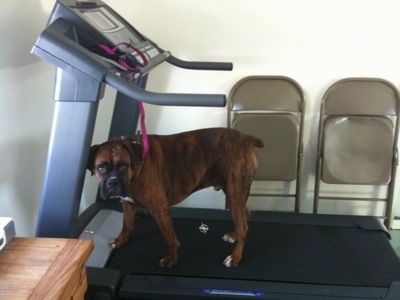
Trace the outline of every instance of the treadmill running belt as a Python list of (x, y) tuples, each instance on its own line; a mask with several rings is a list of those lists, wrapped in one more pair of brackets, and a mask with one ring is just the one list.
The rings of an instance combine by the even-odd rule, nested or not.
[[(158, 262), (166, 253), (166, 247), (154, 220), (150, 218), (136, 218), (135, 229), (128, 244), (116, 252), (110, 261), (109, 268), (120, 270), (125, 273), (154, 275), (241, 279), (281, 282), (378, 287), (389, 287), (393, 281), (400, 281), (400, 262), (389, 243), (384, 231), (376, 230), (365, 230), (356, 226), (334, 226), (265, 222), (249, 222), (249, 232), (242, 262), (238, 268), (227, 268), (222, 265), (223, 260), (233, 250), (233, 245), (222, 241), (221, 237), (225, 233), (233, 230), (233, 221), (221, 220), (182, 219), (178, 218), (173, 219), (177, 236), (182, 245), (179, 251), (179, 263), (171, 269), (158, 268)], [(206, 234), (200, 233), (199, 226), (203, 223), (210, 227)]]

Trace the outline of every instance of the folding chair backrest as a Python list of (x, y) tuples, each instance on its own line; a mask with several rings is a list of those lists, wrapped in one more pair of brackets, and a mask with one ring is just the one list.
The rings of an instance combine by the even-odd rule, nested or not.
[[(236, 83), (229, 94), (228, 115), (228, 126), (262, 139), (264, 143), (264, 148), (257, 149), (259, 166), (254, 180), (267, 181), (291, 181), (298, 180), (301, 166), (302, 142), (304, 111), (304, 97), (301, 87), (292, 79), (282, 76), (249, 76)], [(290, 195), (296, 197), (296, 210), (298, 210), (299, 199), (298, 190), (295, 195)]]
[(399, 110), (398, 93), (395, 87), (390, 83), (385, 80), (376, 78), (347, 78), (339, 81), (333, 84), (327, 91), (324, 96), (323, 103), (323, 109), (322, 113), (328, 115), (376, 115), (397, 116)]
[(287, 77), (279, 76), (249, 76), (236, 83), (232, 89), (229, 96), (230, 102), (230, 111), (279, 111), (302, 112), (303, 98), (303, 93), (299, 85), (293, 80)]
[[(399, 95), (397, 89), (388, 81), (376, 78), (348, 78), (339, 81), (329, 87), (323, 98), (321, 106), (321, 117), (319, 130), (318, 157), (316, 179), (316, 185), (314, 201), (314, 212), (318, 211), (318, 199), (328, 199), (320, 195), (318, 181), (321, 180), (329, 184), (374, 185), (389, 185), (386, 199), (362, 199), (372, 201), (387, 201), (386, 210), (391, 209), (393, 198), (394, 179), (397, 160), (397, 143), (399, 115)], [(328, 197), (340, 200), (346, 200), (340, 197)]]

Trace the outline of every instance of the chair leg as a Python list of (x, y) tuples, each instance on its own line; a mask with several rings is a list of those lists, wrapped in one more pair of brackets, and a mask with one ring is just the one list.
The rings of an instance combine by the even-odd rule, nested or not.
[(393, 220), (393, 204), (395, 185), (395, 181), (398, 164), (398, 152), (396, 148), (396, 152), (392, 160), (392, 165), (391, 180), (388, 186), (386, 210), (385, 214), (386, 218), (384, 222), (384, 225), (389, 229), (391, 228)]
[(320, 186), (322, 161), (322, 157), (319, 157), (319, 158), (317, 161), (316, 171), (315, 178), (314, 198), (313, 209), (313, 213), (316, 214), (318, 213), (319, 195)]
[(303, 144), (301, 144), (301, 145), (298, 152), (297, 174), (296, 183), (295, 205), (295, 212), (298, 213), (300, 212), (301, 192), (302, 179), (301, 174), (302, 174), (303, 156), (304, 158), (303, 151)]

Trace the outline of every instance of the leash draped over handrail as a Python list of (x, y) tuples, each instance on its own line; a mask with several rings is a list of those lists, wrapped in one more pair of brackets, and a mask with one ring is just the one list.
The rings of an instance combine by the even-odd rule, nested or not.
[(145, 124), (145, 115), (144, 106), (142, 101), (138, 101), (138, 105), (140, 114), (140, 124), (142, 133), (142, 137), (143, 149), (142, 159), (145, 160), (148, 158), (149, 154), (149, 144), (147, 132)]
[[(148, 63), (148, 59), (146, 55), (140, 50), (132, 45), (132, 43), (119, 43), (113, 47), (103, 44), (97, 46), (104, 51), (103, 55), (115, 61), (116, 61), (130, 72), (137, 76), (138, 81), (142, 75), (138, 67), (145, 67)], [(142, 159), (145, 160), (149, 157), (149, 144), (147, 132), (145, 122), (145, 113), (143, 101), (137, 99), (140, 116), (140, 125), (142, 134), (143, 154)], [(119, 48), (120, 46), (124, 46), (132, 50), (132, 52), (124, 51), (120, 51)]]

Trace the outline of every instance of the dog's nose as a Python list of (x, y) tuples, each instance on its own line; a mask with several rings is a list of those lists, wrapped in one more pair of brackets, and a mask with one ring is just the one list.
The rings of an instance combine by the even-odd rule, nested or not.
[(117, 177), (111, 177), (107, 182), (108, 188), (111, 189), (118, 187), (119, 183), (119, 181)]

